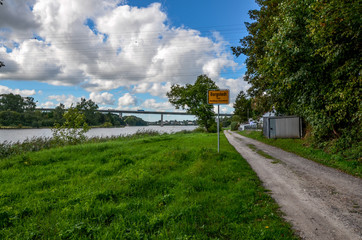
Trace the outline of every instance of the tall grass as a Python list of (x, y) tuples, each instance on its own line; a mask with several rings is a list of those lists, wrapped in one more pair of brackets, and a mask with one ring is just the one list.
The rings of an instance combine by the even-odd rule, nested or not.
[(146, 136), (142, 135), (108, 141), (56, 148), (17, 155), (0, 161), (0, 239), (296, 239), (289, 225), (282, 220), (276, 204), (261, 186), (260, 181), (247, 163), (228, 143), (225, 137), (221, 137), (221, 154), (216, 152), (216, 134), (195, 133), (189, 134)]

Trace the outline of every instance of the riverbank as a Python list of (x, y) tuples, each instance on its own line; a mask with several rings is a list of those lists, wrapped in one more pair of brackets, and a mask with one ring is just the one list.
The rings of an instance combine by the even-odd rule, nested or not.
[(282, 220), (276, 204), (261, 185), (256, 175), (245, 161), (227, 141), (222, 134), (221, 139), (221, 154), (216, 153), (216, 134), (194, 133), (178, 133), (169, 135), (127, 137), (101, 143), (91, 143), (27, 153), (7, 159), (0, 160), (0, 213), (0, 239), (36, 238), (45, 239), (67, 238), (76, 239), (138, 239), (142, 238), (175, 239), (240, 239), (296, 239), (289, 225)]
[[(162, 126), (164, 127), (156, 126), (129, 126), (131, 127), (113, 128), (93, 128), (88, 131), (85, 135), (90, 138), (97, 137), (104, 137), (102, 138), (117, 136), (122, 136), (135, 134), (139, 131), (155, 131), (161, 133), (172, 133), (185, 130), (190, 131), (194, 130), (198, 126)], [(0, 130), (0, 144), (6, 141), (9, 142), (23, 142), (28, 139), (39, 138), (51, 138), (53, 134), (50, 128), (45, 129), (4, 129)]]

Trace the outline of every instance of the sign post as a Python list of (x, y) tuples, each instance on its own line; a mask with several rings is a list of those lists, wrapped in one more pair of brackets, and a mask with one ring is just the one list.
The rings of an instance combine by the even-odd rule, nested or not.
[(227, 89), (223, 89), (225, 90), (208, 90), (208, 104), (216, 105), (217, 103), (218, 107), (217, 125), (218, 141), (218, 146), (217, 144), (218, 154), (220, 151), (220, 135), (219, 128), (220, 124), (219, 119), (219, 108), (220, 104), (229, 104), (229, 90)]

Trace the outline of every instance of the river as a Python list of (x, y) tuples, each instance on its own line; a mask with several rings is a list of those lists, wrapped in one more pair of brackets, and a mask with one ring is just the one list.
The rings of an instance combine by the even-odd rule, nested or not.
[[(198, 126), (162, 126), (164, 127), (156, 126), (142, 126), (138, 127), (134, 127), (114, 128), (94, 128), (89, 130), (86, 134), (87, 137), (100, 137), (117, 136), (121, 135), (125, 136), (127, 135), (131, 135), (139, 131), (156, 131), (162, 133), (173, 133), (178, 132), (183, 130), (187, 130), (189, 131), (194, 130)], [(0, 129), (0, 144), (6, 141), (11, 142), (22, 142), (27, 139), (30, 139), (36, 137), (48, 137), (46, 138), (52, 137), (52, 133), (51, 129)]]

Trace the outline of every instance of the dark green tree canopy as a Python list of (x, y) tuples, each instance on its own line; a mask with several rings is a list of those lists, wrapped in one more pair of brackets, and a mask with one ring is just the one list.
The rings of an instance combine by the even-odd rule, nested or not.
[(123, 117), (125, 118), (123, 119), (126, 124), (130, 126), (146, 126), (147, 124), (147, 122), (140, 118), (135, 116), (125, 116), (127, 117)]
[(219, 89), (217, 85), (206, 75), (199, 75), (195, 83), (196, 84), (186, 84), (186, 86), (182, 86), (178, 84), (171, 85), (171, 91), (167, 93), (167, 97), (169, 98), (169, 102), (174, 105), (178, 109), (183, 109), (190, 113), (194, 114), (198, 119), (198, 124), (205, 127), (208, 132), (214, 123), (214, 116), (213, 105), (209, 105), (207, 102), (207, 91), (213, 89)]
[(324, 1), (306, 0), (257, 0), (261, 10), (254, 10), (249, 12), (251, 18), (254, 22), (246, 24), (249, 34), (248, 36), (240, 40), (240, 46), (231, 48), (235, 55), (245, 54), (247, 58), (246, 62), (247, 70), (245, 79), (250, 83), (251, 87), (248, 92), (251, 96), (270, 104), (269, 108), (274, 107), (281, 114), (297, 114), (303, 117), (312, 128), (312, 134), (320, 142), (330, 139), (349, 139), (349, 144), (361, 140), (360, 128), (362, 123), (361, 102), (361, 32), (360, 1), (334, 0)]
[(97, 121), (97, 117), (96, 110), (98, 109), (98, 105), (90, 99), (88, 100), (84, 99), (86, 98), (81, 98), (81, 102), (77, 103), (76, 108), (84, 114), (85, 116), (86, 121), (88, 125), (96, 125)]
[(30, 97), (21, 97), (20, 95), (11, 93), (9, 94), (1, 94), (0, 97), (0, 111), (12, 111), (16, 112), (21, 113), (25, 111), (32, 111), (36, 108), (36, 103), (34, 102), (34, 98)]
[[(54, 109), (54, 111), (47, 112), (43, 112), (36, 110), (36, 103), (32, 97), (23, 97), (11, 93), (9, 94), (0, 94), (0, 126), (14, 126), (19, 127), (28, 126), (36, 128), (41, 127), (51, 127), (56, 124), (63, 125), (66, 120), (63, 115), (68, 111), (65, 108), (64, 104), (61, 104)], [(103, 126), (107, 121), (107, 126), (118, 126), (125, 125), (124, 121), (115, 114), (109, 114), (107, 115), (97, 112), (98, 106), (91, 100), (82, 99), (80, 103), (77, 103), (75, 108), (84, 115), (86, 121), (89, 126)]]
[(250, 97), (248, 100), (246, 93), (243, 92), (245, 91), (240, 91), (237, 97), (233, 106), (235, 110), (234, 111), (234, 115), (240, 116), (239, 117), (241, 122), (244, 122), (248, 120), (248, 116), (249, 118), (251, 115), (251, 101)]
[(65, 112), (65, 105), (61, 103), (60, 102), (59, 106), (56, 107), (53, 113), (53, 116), (56, 123), (62, 124), (64, 123), (64, 119), (63, 116)]

